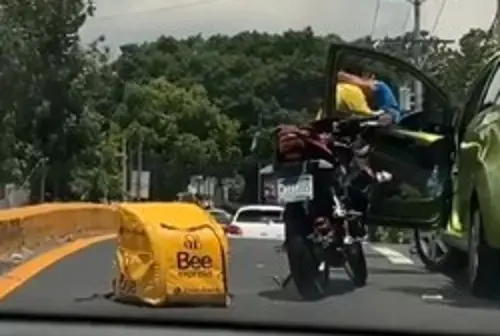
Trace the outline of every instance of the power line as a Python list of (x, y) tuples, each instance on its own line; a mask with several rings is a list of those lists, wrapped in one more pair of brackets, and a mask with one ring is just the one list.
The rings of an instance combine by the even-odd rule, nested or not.
[(222, 0), (199, 0), (186, 3), (174, 4), (163, 6), (142, 10), (115, 14), (102, 16), (97, 16), (93, 19), (98, 19), (103, 20), (112, 19), (117, 17), (134, 15), (141, 14), (156, 12), (161, 12), (192, 7), (198, 7), (196, 6), (206, 5), (217, 2)]
[(377, 0), (376, 3), (374, 15), (372, 23), (372, 25), (370, 37), (373, 38), (373, 34), (374, 35), (377, 23), (380, 10), (381, 5), (381, 1), (379, 0)]
[(447, 1), (448, 0), (442, 0), (441, 5), (435, 19), (434, 23), (430, 32), (430, 35), (433, 35), (439, 24), (440, 20), (445, 8)]

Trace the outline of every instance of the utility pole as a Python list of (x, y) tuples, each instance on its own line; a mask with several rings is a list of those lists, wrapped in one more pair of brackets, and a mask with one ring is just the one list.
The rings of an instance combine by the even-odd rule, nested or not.
[[(413, 19), (414, 23), (413, 30), (413, 45), (412, 43), (413, 58), (414, 62), (417, 67), (422, 67), (426, 60), (423, 59), (422, 51), (422, 47), (424, 43), (429, 42), (422, 39), (421, 20), (421, 10), (422, 4), (428, 0), (407, 0), (413, 7)], [(418, 111), (422, 109), (423, 96), (423, 92), (422, 83), (416, 80), (414, 83), (414, 96), (415, 100), (414, 108)], [(435, 42), (440, 42), (444, 44), (451, 44), (455, 42), (453, 40), (443, 39), (439, 39)], [(499, 2), (500, 4), (500, 0), (496, 0)]]
[[(413, 8), (414, 21), (413, 34), (413, 58), (416, 65), (419, 66), (421, 61), (421, 25), (421, 5), (427, 0), (407, 0), (412, 4)], [(422, 84), (419, 80), (415, 80), (414, 85), (414, 91), (415, 105), (414, 107), (416, 111), (421, 111), (422, 107), (423, 93)]]
[[(261, 203), (262, 195), (262, 187), (261, 168), (261, 164), (259, 156), (257, 152), (257, 203), (259, 204)], [(263, 119), (262, 113), (259, 109), (258, 120), (258, 132), (257, 130), (258, 135), (256, 136), (260, 137), (262, 133), (263, 122), (262, 118)], [(258, 143), (258, 138), (256, 140)]]
[(141, 188), (142, 184), (141, 182), (143, 167), (143, 142), (142, 133), (139, 137), (139, 139), (137, 151), (137, 165), (136, 194), (137, 200), (141, 200)]
[(121, 146), (122, 147), (121, 151), (121, 155), (122, 177), (122, 199), (123, 201), (127, 201), (128, 197), (127, 198), (128, 192), (127, 193), (128, 170), (128, 166), (127, 145), (127, 140), (125, 136), (123, 136)]

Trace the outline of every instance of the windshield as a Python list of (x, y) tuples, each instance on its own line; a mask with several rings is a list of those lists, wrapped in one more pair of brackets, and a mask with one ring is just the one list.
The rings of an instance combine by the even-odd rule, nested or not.
[[(500, 17), (499, 0), (0, 0), (0, 317), (35, 314), (25, 324), (41, 319), (87, 320), (95, 335), (105, 336), (104, 318), (125, 324), (154, 319), (176, 324), (189, 321), (190, 327), (206, 321), (227, 328), (230, 324), (287, 327), (294, 331), (317, 327), (329, 332), (358, 328), (384, 334), (408, 328), (414, 334), (443, 331), (471, 335), (500, 334)], [(322, 117), (332, 112), (348, 116), (357, 113), (366, 116), (349, 124)]]
[(243, 210), (236, 215), (235, 222), (256, 223), (266, 223), (270, 221), (277, 222), (282, 222), (282, 211), (272, 210)]

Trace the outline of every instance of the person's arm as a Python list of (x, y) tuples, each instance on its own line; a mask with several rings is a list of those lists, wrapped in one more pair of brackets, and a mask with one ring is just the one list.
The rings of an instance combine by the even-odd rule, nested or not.
[(399, 122), (401, 118), (401, 112), (397, 109), (391, 107), (384, 109), (384, 111), (391, 116), (393, 124), (394, 123), (399, 123)]
[(380, 100), (380, 104), (379, 108), (384, 111), (391, 116), (393, 123), (398, 123), (401, 118), (401, 110), (399, 104), (396, 99), (392, 91), (388, 85), (382, 82), (378, 82), (375, 87), (375, 91), (376, 90)]
[(341, 71), (339, 72), (338, 73), (338, 77), (339, 81), (355, 85), (362, 89), (364, 91), (371, 90), (375, 89), (372, 81), (370, 80), (366, 80), (354, 75)]

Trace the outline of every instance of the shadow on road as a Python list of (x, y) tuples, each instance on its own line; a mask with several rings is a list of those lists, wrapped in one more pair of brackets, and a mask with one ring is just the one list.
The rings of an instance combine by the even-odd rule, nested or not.
[[(279, 288), (272, 290), (263, 291), (258, 293), (259, 296), (273, 301), (303, 302), (304, 302), (304, 299), (300, 297), (298, 293), (294, 284), (290, 283), (284, 288)], [(350, 280), (342, 279), (332, 279), (324, 296), (324, 297), (317, 301), (320, 301), (326, 299), (333, 296), (337, 296), (346, 294), (355, 290), (355, 287)]]
[[(166, 309), (170, 310), (174, 308), (181, 309), (185, 308), (194, 309), (204, 309), (208, 308), (213, 309), (218, 309), (223, 310), (228, 308), (220, 305), (201, 304), (185, 303), (181, 303), (171, 304), (167, 302), (167, 304), (163, 306), (156, 307), (132, 298), (130, 299), (122, 299), (115, 297), (111, 291), (107, 293), (98, 293), (87, 296), (78, 297), (73, 300), (76, 302), (85, 302), (97, 300), (103, 300), (114, 304), (123, 305), (130, 307), (143, 308), (153, 308), (158, 311)], [(228, 293), (231, 300), (234, 298), (234, 294)]]
[(441, 287), (435, 288), (419, 286), (400, 286), (390, 287), (385, 290), (394, 291), (418, 297), (424, 302), (428, 304), (443, 305), (458, 308), (466, 308), (493, 310), (500, 310), (500, 297), (492, 297), (491, 300), (476, 298), (469, 294), (462, 278), (457, 280), (450, 280), (450, 282)]

